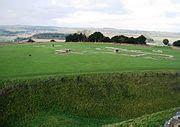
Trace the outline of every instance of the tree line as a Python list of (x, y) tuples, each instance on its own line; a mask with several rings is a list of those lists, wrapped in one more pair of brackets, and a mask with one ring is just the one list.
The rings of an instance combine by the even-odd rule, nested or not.
[(178, 40), (174, 42), (173, 45), (173, 46), (177, 46), (180, 47), (180, 40)]
[[(180, 47), (180, 40), (178, 40), (172, 43), (173, 46), (177, 46)], [(164, 39), (163, 41), (164, 45), (171, 46), (171, 44), (170, 44), (168, 39)]]
[(142, 35), (136, 38), (132, 37), (128, 37), (123, 35), (118, 35), (111, 38), (105, 36), (100, 32), (95, 32), (89, 36), (86, 36), (86, 35), (82, 33), (77, 33), (71, 34), (67, 36), (66, 37), (66, 42), (106, 42), (121, 43), (136, 44), (146, 44), (146, 37)]

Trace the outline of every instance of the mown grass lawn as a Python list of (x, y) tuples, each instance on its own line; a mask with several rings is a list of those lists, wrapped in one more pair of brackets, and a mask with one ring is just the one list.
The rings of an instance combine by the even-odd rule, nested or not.
[[(33, 44), (20, 44), (4, 45), (0, 45), (0, 79), (7, 78), (30, 77), (39, 76), (52, 75), (67, 74), (82, 73), (105, 72), (133, 71), (144, 71), (148, 70), (157, 71), (176, 71), (180, 70), (180, 50), (169, 47), (156, 47), (133, 45), (104, 44), (84, 43), (37, 43)], [(56, 50), (61, 50), (66, 48), (71, 49), (71, 52), (66, 54), (57, 54)], [(132, 55), (138, 55), (138, 52), (145, 53), (151, 53), (143, 56), (129, 56)], [(120, 53), (114, 53), (112, 47), (116, 48), (120, 48)], [(169, 58), (165, 55), (173, 56), (173, 58)], [(164, 56), (158, 55), (159, 54), (163, 54)], [(123, 51), (127, 49), (129, 51)], [(51, 45), (54, 44), (54, 47)]]

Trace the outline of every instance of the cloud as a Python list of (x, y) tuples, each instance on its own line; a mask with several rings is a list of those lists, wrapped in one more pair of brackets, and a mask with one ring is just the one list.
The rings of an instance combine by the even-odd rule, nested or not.
[(103, 8), (108, 7), (108, 3), (110, 3), (106, 0), (105, 0), (106, 2), (101, 1), (103, 0), (49, 0), (50, 5), (54, 6), (55, 7), (69, 8), (73, 8), (81, 10), (90, 10), (99, 8)]
[[(180, 28), (176, 27), (179, 25), (180, 17), (176, 14), (180, 14), (180, 4), (174, 3), (170, 0), (121, 0), (121, 7), (118, 9), (124, 9), (125, 13), (121, 14), (111, 14), (104, 12), (100, 11), (88, 10), (79, 11), (75, 12), (72, 14), (70, 14), (63, 18), (55, 18), (54, 20), (58, 25), (75, 26), (82, 27), (86, 26), (91, 27), (108, 27), (134, 29), (150, 30), (169, 31), (180, 31)], [(108, 7), (112, 4), (108, 4), (105, 8), (110, 8), (112, 7)], [(172, 16), (168, 16), (168, 14), (175, 14)], [(85, 5), (88, 4), (92, 4), (87, 2)], [(82, 4), (78, 3), (79, 4), (80, 4), (83, 9)]]
[(128, 29), (147, 30), (170, 31), (175, 31), (180, 32), (180, 1), (178, 0), (37, 0), (26, 0), (28, 1), (20, 0), (13, 0), (13, 2), (10, 0), (0, 0), (0, 18), (1, 16), (0, 24), (16, 24), (39, 25), (53, 25), (69, 27), (108, 27)]
[(128, 10), (129, 12), (130, 13), (134, 15), (149, 16), (161, 16), (169, 12), (173, 12), (180, 13), (180, 8), (179, 10), (180, 4), (176, 4), (171, 1), (173, 0), (122, 0), (122, 1), (124, 8)]

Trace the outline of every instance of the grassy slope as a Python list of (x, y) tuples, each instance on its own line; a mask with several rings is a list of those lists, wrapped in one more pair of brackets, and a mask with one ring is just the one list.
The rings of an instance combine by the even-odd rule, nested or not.
[(151, 127), (163, 127), (163, 126), (167, 120), (168, 120), (174, 116), (177, 111), (180, 111), (180, 106), (179, 108), (175, 108), (159, 112), (148, 115), (145, 115), (141, 117), (133, 119), (126, 121), (124, 121), (120, 123), (105, 125), (102, 127), (148, 127), (146, 126)]
[[(175, 115), (176, 112), (180, 110), (180, 108), (174, 108), (172, 109), (171, 109), (155, 113), (147, 115), (133, 119), (121, 122), (122, 123), (118, 123), (112, 124), (104, 125), (101, 126), (103, 127), (141, 127), (162, 127), (166, 121), (170, 119), (171, 117)], [(36, 116), (33, 120), (28, 123), (29, 126), (41, 126), (46, 127), (70, 126), (83, 126), (87, 125), (87, 120), (83, 120), (83, 118), (74, 117), (61, 114), (54, 113), (40, 113), (40, 114)], [(95, 124), (95, 121), (92, 120), (88, 122), (92, 124), (88, 125), (94, 127), (98, 126), (100, 127), (101, 125)], [(92, 123), (94, 122), (94, 124)]]
[[(42, 79), (6, 81), (2, 81), (0, 82), (3, 95), (0, 96), (1, 115), (0, 119), (2, 126), (16, 126), (20, 127), (21, 125), (26, 126), (34, 119), (49, 119), (49, 116), (56, 116), (55, 117), (50, 117), (50, 122), (54, 120), (55, 122), (62, 117), (57, 114), (63, 114), (69, 118), (69, 115), (79, 117), (78, 121), (74, 121), (88, 125), (98, 125), (121, 122), (122, 121), (139, 117), (146, 114), (150, 114), (156, 112), (180, 106), (180, 93), (179, 91), (180, 75), (175, 73), (169, 74), (171, 73), (147, 73), (142, 74), (136, 73), (122, 73), (100, 74), (77, 75), (61, 77), (57, 77)], [(43, 113), (48, 115), (43, 117)], [(39, 124), (43, 124), (41, 120)], [(17, 123), (16, 125), (15, 120)]]
[(144, 127), (162, 127), (166, 121), (170, 119), (171, 117), (175, 115), (176, 112), (180, 110), (180, 108), (175, 108), (167, 110), (147, 115), (144, 115), (140, 117), (121, 122), (122, 123), (117, 123), (104, 125), (96, 124), (95, 120), (88, 120), (78, 117), (70, 116), (61, 114), (53, 113), (39, 113), (33, 120), (29, 121), (28, 125), (33, 127), (38, 126), (49, 127), (70, 126), (68, 127), (75, 126), (84, 126), (88, 124), (89, 122), (89, 126), (96, 127), (101, 127), (99, 126), (106, 127)]
[[(58, 74), (84, 73), (97, 72), (106, 72), (129, 71), (135, 71), (154, 70), (158, 71), (159, 70), (163, 70), (165, 71), (170, 70), (175, 71), (180, 70), (180, 54), (179, 56), (180, 50), (178, 49), (174, 49), (167, 47), (153, 47), (131, 46), (120, 45), (106, 44), (98, 44), (86, 43), (80, 44), (70, 43), (66, 44), (62, 43), (56, 43), (55, 47), (53, 48), (50, 43), (34, 44), (12, 45), (0, 45), (0, 79), (7, 78), (13, 78), (27, 76), (27, 77), (34, 76), (38, 76)], [(162, 50), (165, 54), (174, 55), (176, 60), (171, 60), (161, 59), (161, 57), (157, 58), (159, 60), (146, 59), (139, 57), (132, 57), (114, 54), (109, 54), (101, 52), (96, 54), (91, 52), (97, 52), (94, 48), (104, 48), (108, 46), (118, 47), (127, 49), (140, 50), (147, 52), (152, 52), (152, 50)], [(55, 50), (64, 48), (69, 48), (76, 52), (85, 50), (92, 53), (87, 53), (82, 55), (78, 54), (71, 54), (59, 55), (55, 54)], [(30, 54), (33, 56), (29, 57), (29, 55)], [(39, 48), (34, 46), (40, 46)]]

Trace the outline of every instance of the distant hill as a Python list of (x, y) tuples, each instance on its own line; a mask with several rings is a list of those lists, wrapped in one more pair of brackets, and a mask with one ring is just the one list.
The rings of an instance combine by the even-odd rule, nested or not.
[(24, 31), (9, 31), (5, 29), (0, 29), (0, 36), (16, 36), (16, 35), (24, 33)]
[[(171, 43), (177, 40), (180, 40), (180, 33), (168, 32), (150, 31), (131, 30), (122, 29), (108, 28), (75, 28), (65, 27), (47, 26), (34, 26), (16, 25), (0, 25), (0, 36), (18, 36), (28, 37), (34, 35), (38, 38), (43, 36), (42, 33), (49, 33), (47, 34), (53, 33), (53, 34), (57, 33), (66, 34), (81, 32), (87, 34), (85, 35), (89, 35), (96, 31), (102, 32), (105, 36), (107, 36), (111, 37), (115, 35), (123, 35), (136, 37), (140, 35), (144, 35), (149, 38), (154, 40), (154, 44), (162, 45), (162, 40), (166, 38), (170, 40), (170, 44)], [(51, 35), (48, 36), (52, 36), (52, 34)], [(58, 38), (60, 37), (61, 39), (60, 35)], [(49, 37), (48, 38), (49, 40)]]
[(34, 35), (33, 34), (32, 38), (37, 39), (52, 39), (65, 40), (65, 37), (69, 34), (57, 33), (39, 33)]

